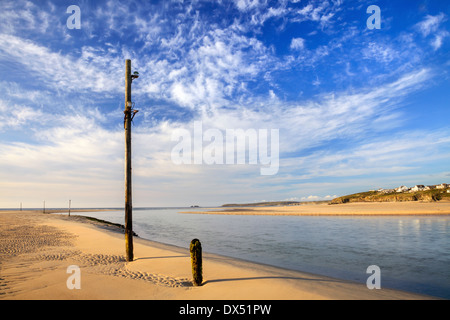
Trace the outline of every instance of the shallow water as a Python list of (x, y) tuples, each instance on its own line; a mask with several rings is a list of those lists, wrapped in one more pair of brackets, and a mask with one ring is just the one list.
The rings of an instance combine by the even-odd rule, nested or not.
[[(300, 271), (308, 272), (365, 283), (370, 274), (365, 273), (369, 265), (379, 265), (381, 272), (381, 287), (398, 289), (446, 298), (450, 298), (450, 216), (405, 216), (373, 217), (351, 216), (280, 216), (181, 214), (180, 211), (192, 210), (190, 208), (133, 208), (133, 229), (142, 238), (187, 248), (194, 237), (200, 239), (204, 251)], [(124, 224), (124, 211), (74, 213), (94, 217), (116, 223)], [(203, 210), (195, 207), (195, 211)]]

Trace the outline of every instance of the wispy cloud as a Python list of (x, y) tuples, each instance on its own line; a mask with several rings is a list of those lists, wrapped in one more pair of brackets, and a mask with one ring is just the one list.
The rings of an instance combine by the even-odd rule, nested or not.
[(445, 19), (445, 14), (441, 13), (435, 16), (429, 15), (428, 15), (420, 22), (416, 24), (416, 28), (420, 31), (423, 36), (425, 37), (437, 31), (440, 25)]
[(448, 19), (444, 13), (440, 13), (434, 16), (428, 15), (421, 21), (415, 25), (415, 28), (421, 33), (423, 37), (434, 36), (430, 43), (434, 49), (434, 50), (438, 50), (442, 45), (444, 39), (450, 35), (448, 31), (441, 29), (442, 23)]
[[(422, 166), (434, 161), (440, 161), (442, 154), (438, 156), (450, 143), (450, 139), (447, 138), (448, 132), (444, 131), (440, 131), (429, 133), (417, 131), (415, 132), (405, 132), (397, 134), (394, 140), (386, 140), (386, 138), (374, 138), (373, 141), (366, 141), (356, 144), (354, 148), (349, 148), (344, 151), (335, 151), (331, 152), (325, 151), (296, 159), (305, 174), (301, 178), (308, 179), (321, 176), (332, 177), (367, 176), (384, 174), (397, 175), (407, 172), (420, 171)], [(421, 149), (423, 153), (420, 155), (417, 154), (417, 148)], [(448, 153), (443, 157), (448, 157)]]
[(305, 40), (302, 38), (293, 38), (291, 41), (290, 48), (294, 50), (300, 50), (304, 48), (305, 46)]
[[(14, 36), (4, 34), (0, 34), (0, 57), (16, 61), (33, 73), (41, 80), (49, 86), (67, 91), (82, 91), (87, 90), (97, 92), (104, 92), (117, 91), (121, 88), (121, 84), (116, 81), (119, 77), (120, 71), (119, 60), (113, 61), (106, 61), (104, 57), (97, 52), (96, 56), (89, 55), (90, 48), (85, 48), (84, 53), (81, 58), (77, 58), (53, 52), (44, 46), (31, 41)], [(108, 62), (108, 69), (112, 74), (107, 72), (104, 68)], [(110, 64), (116, 62), (116, 69)]]
[(48, 35), (53, 33), (57, 28), (55, 28), (59, 21), (55, 12), (55, 6), (50, 3), (42, 3), (36, 4), (31, 1), (23, 0), (19, 0), (14, 2), (2, 1), (0, 5), (0, 10), (1, 14), (0, 25), (2, 32), (12, 34), (23, 32), (25, 31), (43, 35), (43, 34)]
[(33, 125), (33, 122), (36, 122), (43, 117), (43, 113), (39, 110), (33, 109), (35, 108), (15, 104), (1, 100), (0, 101), (0, 132), (4, 130), (11, 129), (17, 129), (22, 127), (26, 125), (29, 126)]

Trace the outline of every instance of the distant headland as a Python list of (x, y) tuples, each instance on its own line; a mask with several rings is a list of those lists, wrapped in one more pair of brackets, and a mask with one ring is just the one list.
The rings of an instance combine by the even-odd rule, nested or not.
[(442, 183), (443, 184), (426, 186), (422, 185), (416, 185), (412, 187), (401, 186), (394, 189), (383, 189), (373, 190), (339, 197), (330, 201), (330, 204), (339, 204), (353, 202), (393, 202), (416, 201), (424, 201), (428, 202), (439, 201), (450, 201), (450, 184)]
[(416, 201), (424, 201), (428, 202), (439, 201), (450, 201), (450, 184), (443, 183), (438, 185), (416, 185), (412, 187), (401, 186), (394, 189), (385, 189), (381, 188), (377, 190), (372, 190), (338, 197), (331, 200), (315, 201), (272, 201), (252, 203), (243, 203), (223, 204), (222, 207), (266, 207), (289, 206), (295, 206), (311, 204), (340, 204), (354, 202), (393, 202)]

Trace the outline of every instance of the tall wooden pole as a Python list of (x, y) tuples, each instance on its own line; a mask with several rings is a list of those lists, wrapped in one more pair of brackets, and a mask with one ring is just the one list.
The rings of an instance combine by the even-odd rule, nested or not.
[(131, 103), (131, 85), (132, 81), (131, 76), (131, 60), (127, 59), (125, 65), (125, 108), (124, 112), (125, 116), (124, 120), (125, 134), (125, 232), (126, 254), (126, 261), (133, 261), (133, 242), (132, 219), (132, 184), (131, 151)]
[(68, 216), (70, 217), (71, 209), (71, 200), (69, 200)]

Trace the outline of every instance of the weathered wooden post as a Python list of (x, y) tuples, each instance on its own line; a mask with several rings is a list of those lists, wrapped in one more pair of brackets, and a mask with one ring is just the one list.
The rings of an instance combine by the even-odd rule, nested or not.
[(68, 211), (68, 215), (70, 218), (71, 204), (71, 200), (69, 200), (69, 206)]
[(133, 261), (133, 242), (132, 219), (132, 190), (131, 145), (131, 110), (132, 106), (131, 95), (131, 85), (132, 81), (131, 74), (131, 60), (127, 59), (125, 62), (125, 108), (124, 112), (125, 146), (125, 233), (126, 255), (126, 261)]
[(190, 251), (192, 266), (193, 282), (194, 286), (201, 286), (202, 282), (203, 282), (202, 269), (202, 249), (200, 241), (197, 239), (193, 239), (190, 244)]

